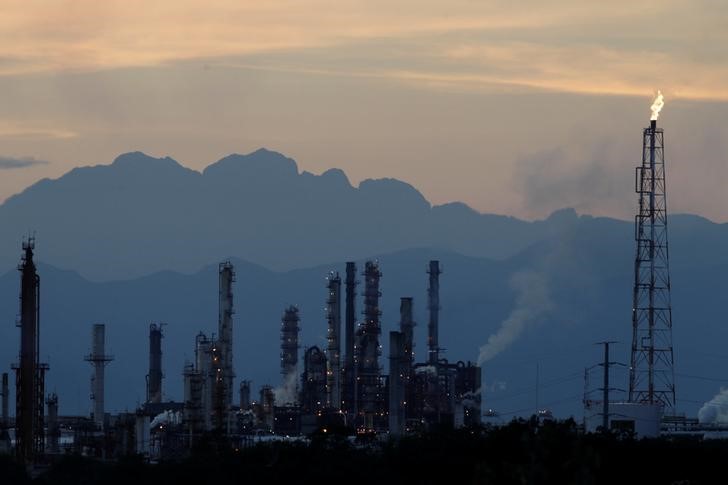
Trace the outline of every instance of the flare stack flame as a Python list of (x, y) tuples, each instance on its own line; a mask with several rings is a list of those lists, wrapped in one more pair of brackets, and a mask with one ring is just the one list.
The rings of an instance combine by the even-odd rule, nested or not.
[(665, 103), (664, 101), (664, 97), (660, 90), (658, 90), (657, 95), (651, 106), (652, 115), (651, 116), (651, 120), (658, 120), (659, 114)]

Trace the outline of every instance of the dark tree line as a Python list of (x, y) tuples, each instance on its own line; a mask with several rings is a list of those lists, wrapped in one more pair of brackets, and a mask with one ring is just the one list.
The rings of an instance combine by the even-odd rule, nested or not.
[(635, 440), (623, 437), (581, 434), (573, 421), (539, 423), (521, 420), (499, 428), (443, 430), (380, 445), (353, 444), (344, 436), (330, 433), (313, 435), (310, 445), (295, 443), (269, 443), (238, 450), (221, 446), (213, 440), (200, 443), (186, 459), (146, 465), (139, 457), (129, 457), (117, 462), (103, 462), (76, 456), (65, 456), (54, 463), (39, 476), (31, 480), (22, 468), (7, 457), (0, 458), (0, 484), (91, 484), (158, 485), (188, 483), (224, 485), (242, 483), (312, 483), (327, 479), (339, 484), (537, 484), (612, 484), (616, 483), (683, 484), (722, 483), (723, 464), (728, 463), (728, 441), (716, 440), (677, 439)]

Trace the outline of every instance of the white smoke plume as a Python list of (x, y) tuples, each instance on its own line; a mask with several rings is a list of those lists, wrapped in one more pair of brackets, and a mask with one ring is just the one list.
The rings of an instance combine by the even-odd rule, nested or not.
[(651, 120), (658, 120), (659, 114), (665, 103), (664, 101), (664, 97), (660, 90), (658, 90), (657, 95), (651, 106), (652, 115), (651, 116)]
[(433, 375), (437, 375), (437, 370), (435, 366), (427, 365), (429, 366), (424, 366), (415, 368), (415, 373), (417, 374), (421, 374), (428, 373)]
[(554, 305), (550, 297), (546, 280), (543, 274), (531, 271), (522, 271), (512, 275), (509, 282), (511, 288), (517, 291), (515, 307), (507, 318), (502, 322), (500, 327), (496, 333), (491, 335), (485, 345), (481, 346), (478, 361), (478, 366), (493, 358), (515, 341), (527, 327), (540, 321), (545, 314), (552, 310)]
[(702, 406), (698, 413), (698, 418), (700, 423), (728, 423), (728, 388), (721, 388), (721, 391), (709, 401)]
[(285, 376), (283, 383), (278, 387), (273, 390), (276, 405), (280, 405), (295, 404), (297, 401), (297, 373), (294, 371)]

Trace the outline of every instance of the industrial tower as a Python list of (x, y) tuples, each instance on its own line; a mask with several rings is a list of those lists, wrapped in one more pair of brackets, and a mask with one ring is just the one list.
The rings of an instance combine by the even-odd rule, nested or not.
[(286, 398), (291, 402), (279, 403), (280, 405), (287, 404), (292, 404), (295, 402), (297, 375), (298, 352), (299, 348), (298, 337), (300, 331), (298, 309), (296, 306), (291, 305), (284, 312), (281, 323), (281, 373), (283, 377), (283, 387), (286, 391)]
[(439, 312), (440, 308), (439, 299), (439, 276), (441, 272), (438, 260), (432, 260), (429, 263), (428, 275), (429, 273), (428, 302), (429, 313), (428, 334), (428, 360), (431, 365), (437, 366), (440, 352), (438, 335), (439, 331)]
[(642, 165), (636, 168), (636, 191), (638, 195), (638, 212), (635, 219), (636, 256), (635, 260), (632, 319), (633, 331), (630, 372), (629, 402), (661, 405), (666, 408), (674, 408), (675, 402), (670, 285), (668, 246), (666, 191), (663, 130), (656, 126), (657, 115), (662, 105), (662, 96), (660, 93), (653, 107), (653, 114), (650, 126), (643, 130)]
[(161, 341), (163, 336), (162, 329), (163, 323), (158, 324), (152, 323), (149, 329), (149, 372), (147, 376), (147, 403), (160, 403), (162, 400), (162, 381), (163, 377), (162, 368), (162, 356)]
[(414, 328), (416, 324), (413, 319), (413, 297), (402, 297), (400, 305), (400, 329), (399, 331), (402, 335), (402, 361), (400, 365), (400, 370), (402, 377), (404, 390), (403, 401), (406, 407), (405, 413), (410, 415), (414, 401), (412, 392), (414, 357)]
[(219, 264), (219, 322), (217, 347), (219, 351), (221, 361), (222, 379), (225, 406), (229, 408), (233, 402), (233, 383), (234, 379), (233, 360), (233, 313), (234, 315), (232, 285), (235, 280), (235, 274), (233, 265), (229, 262), (224, 262)]
[(356, 275), (356, 264), (353, 262), (346, 262), (346, 274), (345, 319), (344, 352), (345, 350), (343, 373), (343, 387), (342, 406), (345, 411), (353, 415), (357, 415), (356, 402), (356, 392), (355, 377), (356, 369), (354, 364), (355, 360), (355, 331), (356, 315), (355, 310), (356, 288), (357, 284)]
[(358, 411), (364, 418), (364, 426), (369, 429), (373, 429), (375, 417), (384, 413), (381, 404), (383, 403), (382, 388), (380, 380), (381, 370), (379, 365), (381, 324), (380, 323), (381, 312), (379, 308), (379, 299), (381, 295), (379, 288), (381, 275), (378, 263), (371, 261), (366, 261), (364, 274), (365, 280), (364, 303), (364, 320), (358, 327), (355, 353), (357, 405)]
[(94, 367), (94, 374), (91, 379), (92, 392), (91, 397), (94, 403), (93, 418), (95, 425), (100, 428), (104, 428), (104, 417), (105, 413), (104, 406), (105, 380), (105, 366), (113, 360), (113, 356), (105, 354), (105, 324), (94, 324), (92, 328), (92, 353), (83, 358)]
[(21, 245), (24, 253), (18, 269), (21, 273), (20, 320), (18, 325), (21, 329), (20, 353), (19, 364), (14, 364), (13, 368), (16, 372), (16, 452), (20, 462), (30, 463), (38, 459), (44, 451), (44, 378), (49, 366), (39, 361), (39, 327), (40, 281), (33, 258), (35, 239), (31, 237)]
[(341, 279), (338, 273), (331, 273), (327, 279), (328, 298), (326, 302), (328, 326), (327, 373), (327, 395), (328, 407), (339, 409), (341, 408), (342, 395), (341, 390), (341, 368), (340, 364), (341, 344), (340, 340), (341, 322)]

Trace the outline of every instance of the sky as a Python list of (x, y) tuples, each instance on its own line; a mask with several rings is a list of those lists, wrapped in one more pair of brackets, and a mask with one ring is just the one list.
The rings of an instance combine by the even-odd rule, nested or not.
[(56, 178), (74, 167), (110, 163), (119, 154), (137, 149), (154, 156), (169, 156), (197, 171), (230, 153), (247, 153), (264, 146), (296, 159), (300, 169), (319, 174), (332, 166), (344, 169), (353, 184), (367, 178), (394, 177), (413, 184), (434, 204), (460, 200), (480, 211), (536, 219), (567, 206), (582, 212), (630, 219), (635, 207), (634, 168), (641, 156), (641, 129), (649, 123), (649, 107), (658, 88), (667, 101), (658, 123), (664, 128), (670, 211), (699, 214), (719, 222), (728, 222), (728, 127), (728, 3), (721, 0), (592, 2), (559, 0), (489, 1), (463, 0), (342, 0), (192, 1), (92, 1), (4, 0), (0, 13), (0, 201), (44, 177)]

